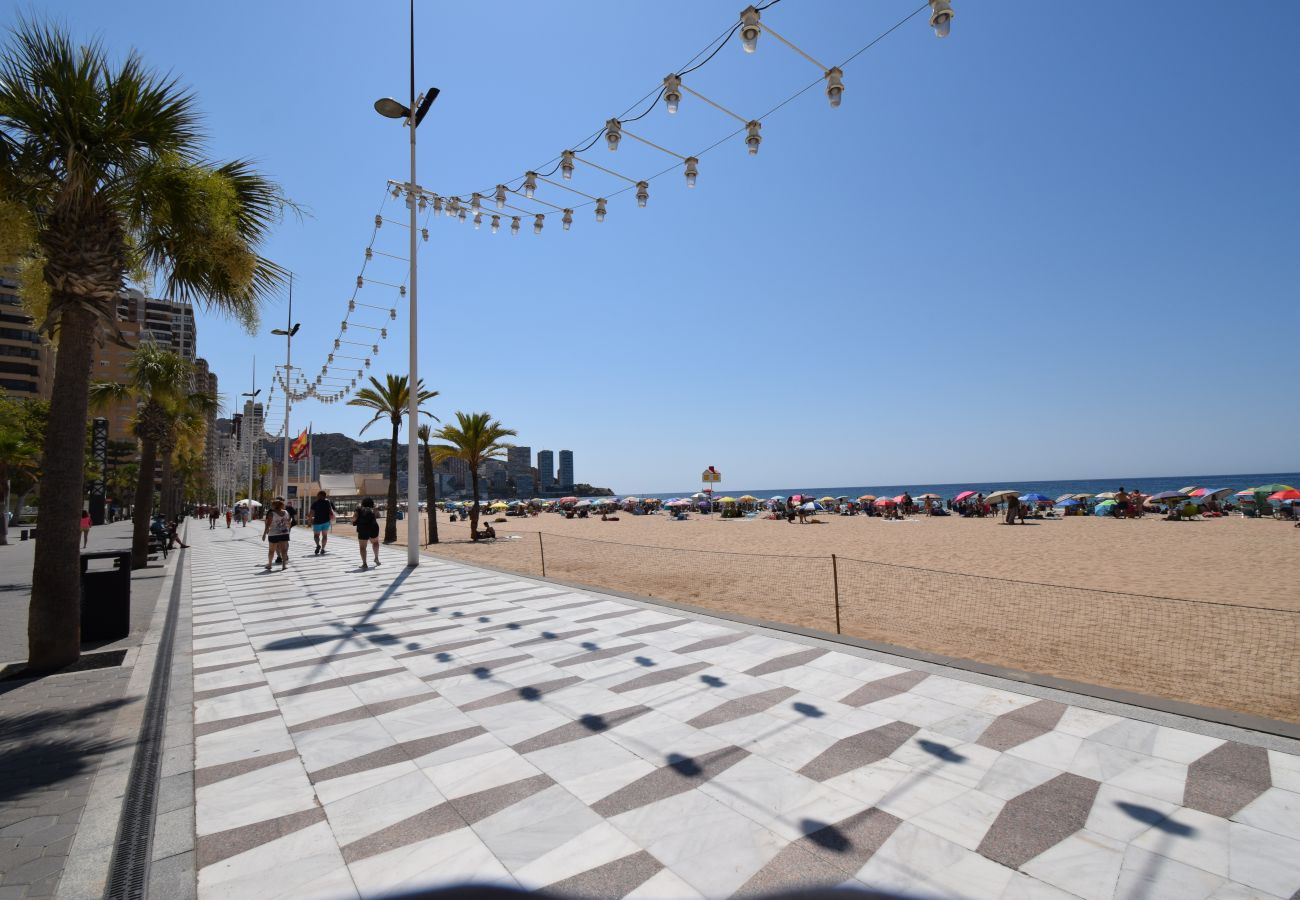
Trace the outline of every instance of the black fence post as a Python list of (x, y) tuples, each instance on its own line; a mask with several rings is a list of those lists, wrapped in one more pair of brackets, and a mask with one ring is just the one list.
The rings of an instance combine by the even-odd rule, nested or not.
[(836, 633), (841, 635), (841, 623), (840, 602), (838, 586), (838, 575), (837, 558), (835, 554), (831, 554), (832, 569), (834, 592), (835, 609)]
[(539, 551), (541, 563), (541, 574), (543, 578), (546, 574), (543, 535), (539, 529), (538, 535), (539, 541)]

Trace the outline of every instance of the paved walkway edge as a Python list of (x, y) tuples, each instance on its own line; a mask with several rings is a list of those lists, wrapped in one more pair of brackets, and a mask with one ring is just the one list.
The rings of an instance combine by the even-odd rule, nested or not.
[(994, 687), (1151, 723), (1293, 754), (1300, 754), (1300, 725), (1109, 688), (985, 664), (867, 640), (596, 586), (530, 574), (450, 557), (422, 548), (423, 557), (506, 575), (516, 579), (616, 597), (645, 607), (677, 609), (701, 618), (729, 622), (805, 644), (852, 652), (858, 655), (967, 682)]
[(81, 900), (105, 895), (110, 867), (123, 812), (123, 805), (169, 607), (175, 580), (181, 577), (181, 566), (186, 552), (182, 550), (168, 566), (148, 631), (139, 647), (131, 649), (122, 664), (132, 666), (132, 674), (125, 693), (128, 702), (118, 711), (109, 739), (114, 746), (105, 756), (97, 772), (64, 870), (55, 895), (56, 900)]

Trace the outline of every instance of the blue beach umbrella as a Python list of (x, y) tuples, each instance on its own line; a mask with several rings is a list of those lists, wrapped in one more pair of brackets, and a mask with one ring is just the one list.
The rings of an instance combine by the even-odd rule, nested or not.
[(1071, 498), (1061, 501), (1056, 504), (1059, 507), (1067, 508), (1070, 507), (1075, 507), (1080, 505), (1080, 501)]
[(1109, 515), (1115, 505), (1114, 501), (1107, 500), (1097, 505), (1093, 513), (1096, 516), (1103, 517)]
[(1036, 504), (1046, 502), (1052, 502), (1051, 498), (1036, 492), (1031, 492), (1020, 496), (1019, 500), (1023, 502)]
[(825, 507), (820, 502), (814, 501), (809, 501), (809, 502), (802, 504), (800, 508), (806, 511), (812, 512), (813, 511), (825, 511)]

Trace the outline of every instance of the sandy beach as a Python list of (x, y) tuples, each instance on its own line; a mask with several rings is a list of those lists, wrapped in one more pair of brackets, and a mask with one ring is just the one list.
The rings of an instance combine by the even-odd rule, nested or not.
[(948, 655), (1198, 704), (1300, 722), (1300, 557), (1300, 530), (1280, 521), (1236, 518), (1172, 523), (1151, 515), (1134, 521), (1072, 517), (1006, 527), (991, 519), (917, 516), (903, 521), (821, 515), (822, 525), (696, 515), (686, 521), (622, 513), (617, 523), (547, 514), (496, 522), (497, 542), (469, 543), (467, 523), (438, 518), (441, 542), (432, 553), (539, 575), (544, 552), (547, 576), (832, 632)]

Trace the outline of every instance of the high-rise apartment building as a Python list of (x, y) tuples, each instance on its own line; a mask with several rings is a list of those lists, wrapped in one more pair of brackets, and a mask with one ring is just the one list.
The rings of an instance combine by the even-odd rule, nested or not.
[(537, 456), (538, 489), (543, 492), (552, 489), (555, 483), (554, 470), (554, 455), (552, 450), (539, 450)]
[[(218, 455), (217, 414), (215, 408), (207, 413), (204, 437), (204, 472), (209, 486), (215, 486), (218, 467)], [(219, 397), (217, 375), (211, 371), (208, 362), (201, 357), (194, 361), (192, 389)]]
[(508, 475), (511, 481), (517, 482), (521, 479), (531, 475), (531, 448), (527, 446), (515, 446), (507, 449), (507, 458), (506, 463)]
[[(127, 364), (140, 342), (148, 342), (175, 353), (192, 364), (196, 362), (196, 328), (191, 304), (162, 299), (149, 299), (138, 289), (126, 289), (120, 294), (117, 311), (117, 325), (128, 346), (107, 340), (96, 352), (96, 357), (92, 364), (91, 380), (125, 383), (127, 379)], [(132, 435), (130, 424), (136, 410), (136, 403), (128, 400), (112, 405), (103, 415), (109, 420), (109, 439), (114, 440), (130, 439)]]
[(574, 475), (573, 452), (569, 450), (559, 450), (559, 470), (558, 474), (559, 486), (560, 490), (571, 490), (575, 484)]
[(38, 334), (32, 318), (21, 307), (15, 269), (0, 270), (0, 386), (10, 396), (18, 398), (50, 398), (53, 379), (53, 350)]

